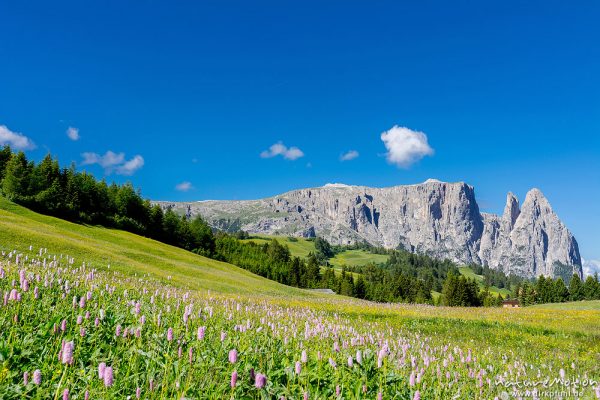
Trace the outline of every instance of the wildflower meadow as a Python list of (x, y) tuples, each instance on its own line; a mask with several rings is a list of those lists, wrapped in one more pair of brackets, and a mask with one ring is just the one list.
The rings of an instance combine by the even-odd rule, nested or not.
[[(2, 297), (0, 311), (0, 398), (71, 399), (123, 398), (168, 399), (448, 399), (539, 398), (542, 391), (559, 390), (585, 398), (600, 397), (595, 349), (583, 366), (577, 359), (568, 360), (563, 353), (534, 354), (525, 350), (517, 352), (498, 343), (494, 346), (479, 345), (474, 338), (456, 341), (453, 333), (444, 334), (446, 322), (439, 320), (437, 326), (416, 325), (385, 306), (365, 302), (340, 305), (339, 311), (329, 304), (322, 306), (247, 297), (187, 289), (147, 275), (125, 274), (111, 270), (109, 266), (92, 266), (68, 256), (30, 247), (30, 251), (3, 251), (0, 272), (0, 292)], [(374, 310), (379, 308), (397, 317), (376, 316)]]

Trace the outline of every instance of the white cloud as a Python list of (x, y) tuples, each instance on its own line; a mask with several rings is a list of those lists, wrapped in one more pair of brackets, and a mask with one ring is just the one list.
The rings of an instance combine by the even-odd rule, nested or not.
[(593, 275), (596, 273), (600, 274), (600, 260), (588, 260), (582, 259), (583, 274), (584, 276)]
[(414, 163), (424, 157), (433, 155), (434, 150), (429, 146), (427, 136), (422, 132), (412, 130), (408, 128), (395, 125), (389, 130), (382, 133), (381, 138), (387, 150), (386, 159), (391, 163), (403, 168), (407, 168)]
[(349, 161), (359, 157), (359, 152), (355, 150), (351, 150), (345, 153), (340, 156), (340, 161)]
[(79, 129), (74, 127), (69, 127), (66, 132), (66, 133), (70, 140), (75, 141), (79, 140), (80, 136), (79, 135)]
[(186, 192), (194, 188), (190, 181), (185, 181), (180, 183), (175, 186), (175, 189), (179, 191)]
[(295, 160), (304, 156), (304, 153), (298, 148), (293, 146), (289, 148), (282, 143), (283, 142), (279, 142), (274, 144), (267, 150), (261, 152), (260, 157), (263, 158), (270, 158), (275, 157), (280, 155), (284, 157), (285, 159), (290, 160)]
[(121, 175), (125, 175), (129, 176), (139, 169), (143, 167), (144, 163), (144, 158), (140, 155), (136, 155), (130, 160), (126, 162), (122, 165), (116, 168), (116, 173)]
[(102, 156), (96, 153), (88, 152), (82, 153), (83, 160), (81, 165), (87, 165), (98, 164), (102, 167), (106, 169), (112, 168), (116, 166), (124, 163), (125, 157), (125, 153), (115, 153), (109, 150)]
[(97, 164), (101, 166), (107, 175), (109, 175), (114, 172), (121, 175), (131, 175), (145, 164), (142, 155), (137, 155), (125, 162), (125, 153), (115, 153), (109, 150), (103, 155), (91, 152), (82, 153), (83, 160), (81, 165), (90, 165)]
[(31, 150), (36, 148), (36, 146), (32, 140), (26, 136), (20, 133), (14, 132), (9, 129), (4, 125), (0, 125), (0, 145), (10, 145), (12, 148), (20, 150)]

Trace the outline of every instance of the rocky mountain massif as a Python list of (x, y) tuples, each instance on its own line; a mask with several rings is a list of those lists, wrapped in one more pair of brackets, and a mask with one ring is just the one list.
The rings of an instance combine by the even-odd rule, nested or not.
[(500, 215), (481, 213), (477, 204), (473, 187), (464, 183), (451, 183), (429, 180), (421, 184), (379, 188), (330, 184), (323, 187), (297, 190), (266, 199), (245, 201), (204, 201), (188, 203), (159, 202), (164, 207), (173, 207), (175, 211), (192, 215), (200, 214), (213, 227), (229, 231), (243, 230), (258, 234), (305, 236), (321, 236), (335, 244), (350, 244), (362, 241), (388, 248), (401, 248), (439, 258), (447, 258), (459, 263), (475, 263), (527, 277), (540, 276), (570, 276), (574, 273), (581, 274), (581, 258), (576, 240), (554, 212), (544, 195), (536, 188), (528, 192), (521, 207), (513, 193), (508, 194), (504, 213)]

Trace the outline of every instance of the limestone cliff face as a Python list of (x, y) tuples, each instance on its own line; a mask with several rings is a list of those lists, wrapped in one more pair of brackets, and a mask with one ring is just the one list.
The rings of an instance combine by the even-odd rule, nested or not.
[[(480, 257), (484, 263), (493, 268), (501, 268), (507, 273), (513, 273), (525, 276), (562, 276), (569, 275), (575, 272), (581, 274), (581, 258), (576, 240), (554, 212), (544, 195), (537, 189), (532, 189), (528, 193), (521, 209), (513, 195), (509, 193), (504, 213), (501, 218), (489, 218), (484, 234), (480, 251)], [(496, 225), (498, 229), (494, 232)]]
[(514, 195), (508, 194), (506, 206), (502, 216), (480, 213), (473, 187), (463, 183), (448, 183), (429, 180), (423, 184), (378, 188), (334, 184), (322, 187), (297, 190), (267, 199), (248, 201), (208, 201), (189, 203), (160, 203), (165, 207), (172, 206), (181, 211), (201, 215), (214, 227), (233, 231), (241, 229), (254, 233), (305, 236), (321, 236), (336, 244), (349, 244), (361, 241), (388, 248), (401, 248), (439, 258), (447, 258), (460, 263), (478, 263), (524, 276), (554, 276), (581, 273), (581, 261), (576, 240), (552, 210), (548, 202), (539, 190), (534, 189), (528, 193), (522, 209)]

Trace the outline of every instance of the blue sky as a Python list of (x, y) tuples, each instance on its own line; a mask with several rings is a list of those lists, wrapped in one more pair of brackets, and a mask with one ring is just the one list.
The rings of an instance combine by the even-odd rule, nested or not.
[[(131, 180), (149, 198), (177, 200), (258, 198), (293, 189), (335, 182), (381, 186), (421, 182), (429, 178), (474, 184), (482, 211), (501, 212), (509, 190), (523, 200), (528, 188), (539, 187), (579, 241), (583, 257), (600, 259), (600, 38), (600, 2), (578, 2), (577, 8), (564, 2), (403, 2), (330, 1), (326, 2), (122, 2), (5, 2), (0, 3), (0, 127), (0, 138), (29, 138), (28, 155), (38, 160), (51, 150), (64, 164), (76, 162), (78, 167), (120, 182)], [(380, 137), (395, 126), (408, 128), (388, 137), (391, 154)], [(339, 160), (350, 150), (359, 154), (351, 160)]]

